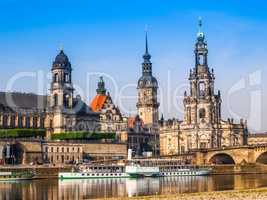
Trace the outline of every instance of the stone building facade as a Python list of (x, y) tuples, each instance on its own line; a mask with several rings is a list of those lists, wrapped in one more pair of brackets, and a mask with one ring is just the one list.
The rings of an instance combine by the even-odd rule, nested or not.
[(71, 143), (53, 142), (47, 142), (42, 144), (42, 153), (44, 162), (46, 162), (56, 164), (70, 164), (79, 163), (83, 158), (83, 148), (82, 144), (75, 143)]
[(100, 114), (100, 128), (101, 132), (117, 132), (121, 131), (126, 130), (127, 126), (127, 118), (122, 116), (122, 115), (119, 108), (114, 104), (109, 92), (107, 93), (105, 86), (105, 83), (102, 76), (100, 79), (98, 83), (98, 87), (96, 91), (97, 93), (95, 97), (93, 99), (90, 105), (91, 105), (92, 111)]
[[(214, 70), (209, 68), (208, 63), (208, 51), (207, 44), (204, 33), (201, 30), (201, 21), (200, 24), (200, 29), (197, 35), (197, 39), (194, 52), (195, 54), (195, 67), (190, 72), (189, 79), (190, 85), (190, 89), (189, 93), (185, 92), (184, 95), (184, 120), (180, 122), (176, 121), (170, 125), (168, 122), (162, 122), (160, 127), (161, 141), (161, 155), (175, 154), (196, 149), (219, 148), (229, 146), (237, 146), (247, 144), (247, 128), (246, 123), (241, 118), (240, 123), (236, 123), (231, 119), (225, 121), (221, 119), (221, 105), (222, 99), (219, 91), (215, 94), (214, 87), (215, 77)], [(171, 151), (167, 149), (172, 145), (176, 147)]]
[(155, 131), (151, 131), (150, 129), (146, 127), (142, 119), (138, 116), (138, 115), (134, 117), (130, 117), (128, 120), (127, 137), (127, 143), (128, 149), (132, 149), (134, 156), (140, 157), (138, 156), (143, 156), (143, 153), (148, 152), (152, 152), (154, 156), (159, 154), (159, 134), (155, 134), (157, 133)]

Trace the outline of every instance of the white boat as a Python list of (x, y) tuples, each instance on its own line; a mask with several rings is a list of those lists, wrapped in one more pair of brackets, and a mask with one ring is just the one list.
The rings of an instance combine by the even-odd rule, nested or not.
[(125, 178), (130, 177), (126, 172), (125, 174), (124, 166), (84, 166), (86, 167), (82, 167), (76, 171), (68, 172), (62, 172), (58, 174), (58, 177), (61, 179), (81, 179), (100, 178)]
[(208, 168), (201, 167), (195, 166), (186, 166), (188, 165), (182, 166), (183, 165), (177, 166), (166, 166), (162, 167), (154, 166), (141, 166), (141, 165), (133, 163), (125, 166), (113, 165), (115, 166), (83, 166), (76, 171), (59, 173), (58, 176), (61, 179), (78, 179), (101, 178), (128, 178), (133, 177), (131, 178), (144, 177), (160, 177), (181, 176), (202, 176), (209, 175), (212, 170)]
[(14, 181), (25, 180), (29, 180), (33, 179), (34, 175), (32, 172), (0, 172), (0, 181)]
[(170, 169), (166, 168), (161, 170), (159, 176), (163, 177), (176, 176), (205, 176), (210, 174), (212, 170), (213, 169), (205, 168), (192, 167), (182, 166), (177, 166), (177, 167)]

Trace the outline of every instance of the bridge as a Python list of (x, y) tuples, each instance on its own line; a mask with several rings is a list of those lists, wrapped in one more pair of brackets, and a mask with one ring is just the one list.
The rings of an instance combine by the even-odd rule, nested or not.
[(253, 145), (244, 146), (226, 147), (218, 149), (212, 149), (200, 150), (195, 152), (195, 157), (194, 159), (196, 164), (202, 165), (205, 164), (231, 164), (254, 163), (267, 164), (267, 144), (262, 145), (252, 146)]

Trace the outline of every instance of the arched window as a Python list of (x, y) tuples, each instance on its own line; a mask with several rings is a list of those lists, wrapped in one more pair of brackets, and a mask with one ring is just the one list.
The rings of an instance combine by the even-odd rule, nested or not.
[(22, 115), (19, 115), (18, 118), (18, 128), (22, 128), (23, 126), (22, 120), (23, 121)]
[(58, 106), (58, 95), (56, 93), (54, 96), (54, 106)]
[(204, 55), (199, 55), (198, 57), (198, 61), (200, 65), (204, 65)]
[(200, 82), (199, 85), (199, 91), (198, 89), (199, 96), (205, 96), (205, 83), (204, 82)]
[(26, 128), (30, 128), (30, 116), (26, 116)]
[(206, 114), (204, 107), (203, 109), (202, 107), (199, 111), (199, 117), (200, 119), (204, 119)]
[(54, 82), (59, 82), (59, 76), (57, 72), (55, 75), (54, 73)]
[(16, 123), (15, 125), (16, 121), (15, 115), (11, 115), (11, 118), (10, 127), (15, 128), (15, 127)]
[(187, 114), (188, 120), (187, 118), (188, 123), (191, 123), (191, 108), (189, 107), (187, 107)]
[(64, 106), (65, 108), (69, 108), (70, 106), (70, 98), (69, 94), (64, 94)]
[(65, 73), (64, 76), (64, 82), (69, 82), (71, 80), (69, 78), (69, 74), (67, 73)]
[(6, 128), (7, 128), (8, 124), (8, 117), (9, 116), (5, 115), (3, 117), (3, 127)]

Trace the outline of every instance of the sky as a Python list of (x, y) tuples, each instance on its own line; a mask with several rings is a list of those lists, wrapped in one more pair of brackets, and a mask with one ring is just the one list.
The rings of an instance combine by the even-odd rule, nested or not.
[(224, 119), (234, 118), (238, 123), (240, 118), (247, 119), (249, 127), (252, 132), (262, 132), (267, 130), (267, 82), (265, 78), (267, 74), (266, 62), (267, 48), (267, 2), (258, 0), (251, 1), (231, 0), (207, 0), (199, 1), (189, 0), (185, 1), (171, 0), (81, 0), (66, 0), (62, 1), (52, 0), (1, 0), (0, 5), (0, 90), (7, 91), (29, 92), (43, 94), (49, 93), (50, 73), (52, 62), (62, 47), (72, 63), (73, 71), (73, 80), (76, 90), (75, 94), (80, 94), (85, 101), (89, 102), (94, 97), (98, 76), (103, 75), (106, 82), (106, 86), (115, 102), (126, 116), (136, 113), (136, 83), (141, 74), (142, 56), (144, 52), (145, 30), (148, 29), (149, 51), (152, 56), (153, 68), (153, 75), (158, 79), (159, 87), (160, 113), (164, 114), (165, 118), (176, 118), (183, 119), (183, 103), (182, 99), (184, 90), (188, 89), (188, 77), (189, 71), (194, 65), (194, 46), (198, 29), (197, 25), (199, 16), (203, 18), (203, 26), (209, 50), (209, 67), (214, 69), (216, 77), (215, 86), (216, 90), (221, 90), (222, 98), (222, 114)]

